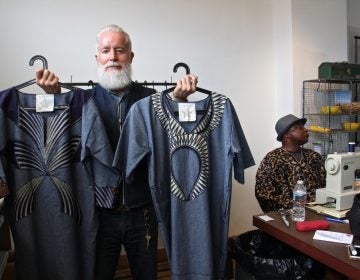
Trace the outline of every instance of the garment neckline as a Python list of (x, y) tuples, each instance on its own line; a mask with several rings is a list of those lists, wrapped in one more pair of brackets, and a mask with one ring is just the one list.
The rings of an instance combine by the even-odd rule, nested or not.
[[(37, 112), (34, 110), (36, 107), (36, 96), (39, 94), (30, 93), (26, 93), (14, 88), (14, 92), (10, 92), (10, 94), (14, 94), (15, 97), (17, 101), (19, 107), (26, 111), (33, 111), (33, 113), (45, 113), (43, 112)], [(46, 113), (50, 113), (54, 115), (57, 115), (62, 113), (62, 112), (70, 107), (74, 97), (75, 91), (69, 91), (65, 92), (54, 94), (54, 107), (59, 107), (56, 109), (60, 111), (56, 112), (56, 110), (49, 112), (44, 112)], [(62, 108), (59, 110), (60, 106)]]
[(176, 101), (172, 99), (167, 95), (161, 94), (162, 104), (163, 109), (168, 118), (172, 119), (176, 123), (178, 127), (180, 127), (188, 134), (197, 133), (201, 133), (201, 131), (205, 130), (210, 122), (213, 111), (214, 106), (212, 96), (210, 95), (203, 99), (196, 101), (186, 102), (189, 103), (195, 103), (195, 105), (203, 103), (204, 110), (202, 115), (199, 120), (194, 121), (196, 124), (192, 129), (188, 131), (183, 123), (179, 121), (177, 117), (173, 108), (177, 104), (185, 102), (180, 101)]

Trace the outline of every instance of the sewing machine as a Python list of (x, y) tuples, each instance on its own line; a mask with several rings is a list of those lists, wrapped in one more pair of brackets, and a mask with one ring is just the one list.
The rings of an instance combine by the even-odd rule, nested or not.
[(360, 193), (360, 153), (335, 153), (333, 154), (328, 154), (325, 161), (326, 177), (326, 188), (316, 189), (316, 204), (326, 204), (335, 201), (335, 209), (339, 211), (351, 208), (355, 194)]

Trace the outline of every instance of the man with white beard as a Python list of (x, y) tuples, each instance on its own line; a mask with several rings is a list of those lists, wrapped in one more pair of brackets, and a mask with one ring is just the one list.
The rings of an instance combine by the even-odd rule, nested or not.
[[(141, 280), (156, 279), (157, 264), (156, 260), (157, 252), (158, 228), (147, 179), (147, 170), (146, 161), (139, 166), (134, 175), (135, 180), (128, 187), (124, 181), (120, 181), (116, 193), (116, 200), (115, 205), (107, 207), (98, 207), (100, 220), (97, 243), (96, 279), (103, 280), (110, 280), (114, 279), (120, 253), (123, 245), (127, 254), (133, 278)], [(98, 75), (99, 85), (91, 90), (101, 116), (106, 127), (107, 133), (114, 152), (119, 138), (124, 120), (131, 106), (137, 101), (154, 93), (153, 89), (146, 88), (133, 82), (131, 78), (131, 64), (134, 56), (130, 37), (123, 29), (115, 25), (107, 25), (97, 35), (97, 52), (95, 56), (98, 66)], [(187, 75), (178, 81), (172, 97), (179, 100), (186, 100), (187, 96), (196, 91), (197, 77), (193, 75)], [(48, 70), (41, 69), (36, 72), (37, 83), (47, 92), (60, 93), (59, 79), (56, 75)], [(104, 196), (110, 195), (116, 189), (110, 186), (107, 188), (102, 188), (105, 192), (97, 195)]]

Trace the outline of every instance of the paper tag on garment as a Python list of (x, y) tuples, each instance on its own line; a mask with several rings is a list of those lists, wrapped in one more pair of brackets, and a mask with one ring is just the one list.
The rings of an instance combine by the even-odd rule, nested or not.
[(196, 114), (195, 103), (180, 103), (178, 104), (179, 114), (179, 121), (184, 122), (192, 122), (196, 120)]
[(37, 95), (36, 96), (36, 112), (50, 112), (54, 111), (54, 95), (52, 94), (39, 94)]
[(314, 235), (313, 239), (327, 241), (340, 243), (351, 244), (353, 240), (353, 235), (351, 234), (344, 233), (331, 231), (323, 230), (316, 230)]

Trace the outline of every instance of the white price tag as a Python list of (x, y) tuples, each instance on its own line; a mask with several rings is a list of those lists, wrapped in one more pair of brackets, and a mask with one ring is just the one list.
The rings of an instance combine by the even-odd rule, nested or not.
[(39, 94), (37, 95), (36, 96), (36, 112), (50, 112), (54, 111), (54, 95), (52, 94)]
[(179, 114), (179, 121), (184, 122), (192, 122), (196, 120), (196, 113), (195, 104), (193, 103), (180, 103), (178, 104)]

